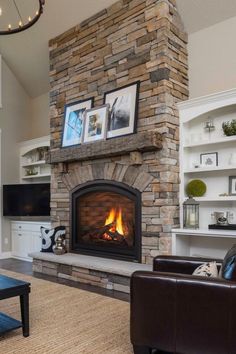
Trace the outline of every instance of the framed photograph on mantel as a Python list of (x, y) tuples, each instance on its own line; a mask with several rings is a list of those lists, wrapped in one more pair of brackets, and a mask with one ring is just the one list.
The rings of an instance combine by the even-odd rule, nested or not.
[(104, 94), (104, 104), (109, 104), (110, 106), (109, 110), (107, 138), (112, 138), (126, 135), (131, 134), (136, 132), (137, 121), (138, 111), (138, 101), (140, 82), (136, 82), (117, 89), (113, 90)]
[(105, 140), (106, 138), (107, 126), (108, 115), (109, 105), (105, 105), (100, 107), (91, 109), (90, 110), (86, 110), (85, 117), (84, 139), (83, 140), (84, 143), (88, 143), (100, 140)]
[(78, 101), (74, 103), (66, 105), (64, 111), (64, 123), (61, 147), (67, 147), (77, 145), (82, 143), (84, 124), (85, 114), (85, 110), (93, 108), (93, 98), (89, 98), (89, 99)]

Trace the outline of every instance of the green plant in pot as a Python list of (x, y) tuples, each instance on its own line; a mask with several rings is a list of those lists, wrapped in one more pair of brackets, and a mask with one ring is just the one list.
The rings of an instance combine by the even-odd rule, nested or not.
[(201, 197), (206, 193), (207, 187), (205, 183), (202, 180), (198, 179), (194, 179), (196, 180), (192, 180), (187, 184), (186, 189), (186, 194), (190, 197)]
[(230, 121), (226, 122), (223, 122), (222, 127), (223, 130), (225, 135), (228, 136), (232, 136), (236, 135), (236, 119), (233, 119), (230, 123)]

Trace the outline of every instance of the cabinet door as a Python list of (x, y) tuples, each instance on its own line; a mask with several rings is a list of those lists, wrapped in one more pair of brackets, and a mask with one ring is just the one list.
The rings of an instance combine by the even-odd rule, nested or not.
[(33, 233), (32, 236), (32, 248), (31, 252), (37, 252), (41, 251), (42, 247), (42, 240), (41, 233)]
[(28, 255), (29, 252), (31, 252), (32, 246), (32, 239), (31, 234), (30, 232), (20, 231), (12, 231), (12, 254), (15, 256), (23, 258), (29, 258)]
[(22, 250), (21, 248), (22, 257), (30, 259), (29, 254), (30, 253), (35, 251), (34, 246), (34, 240), (37, 238), (38, 234), (38, 233), (26, 231), (25, 231), (22, 233), (23, 237), (23, 244), (24, 246)]
[(13, 229), (12, 234), (12, 252), (13, 256), (17, 256), (20, 257), (20, 250), (21, 236), (18, 234), (21, 234), (21, 232), (15, 231)]
[(12, 255), (18, 257), (28, 259), (32, 259), (27, 255), (32, 252), (39, 252), (42, 247), (42, 241), (41, 236), (40, 227), (43, 226), (50, 229), (50, 223), (41, 223), (35, 222), (37, 223), (29, 222), (12, 222), (11, 228), (12, 240)]

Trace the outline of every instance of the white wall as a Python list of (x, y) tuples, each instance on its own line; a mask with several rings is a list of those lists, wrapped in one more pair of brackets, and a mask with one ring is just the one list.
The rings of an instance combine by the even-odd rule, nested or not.
[[(1, 145), (2, 149), (1, 158), (1, 184), (18, 183), (19, 181), (19, 158), (18, 147), (17, 145), (20, 141), (29, 139), (31, 135), (31, 127), (29, 119), (30, 117), (30, 99), (29, 97), (14, 75), (3, 60), (2, 65), (2, 107), (0, 110), (0, 128), (2, 131), (2, 138)], [(3, 218), (2, 232), (2, 247), (3, 251), (9, 251), (11, 246), (10, 243), (9, 219)], [(8, 240), (8, 244), (3, 243), (6, 237)]]
[[(39, 137), (49, 135), (49, 97), (48, 93), (33, 99), (29, 97), (17, 79), (3, 60), (2, 63), (2, 109), (0, 109), (0, 128), (2, 131), (2, 137), (1, 146), (2, 150), (1, 155), (1, 184), (19, 183), (19, 150), (18, 143), (22, 141)], [(7, 252), (11, 250), (10, 228), (10, 220), (7, 218), (2, 218), (2, 238), (1, 246), (3, 252)]]
[(189, 74), (190, 94), (190, 98), (202, 96), (209, 94), (234, 88), (236, 87), (236, 47), (235, 43), (236, 23), (236, 17), (234, 17), (202, 30), (189, 35), (189, 43), (188, 47), (189, 53)]
[(42, 95), (31, 100), (31, 139), (36, 138), (44, 136), (49, 135), (50, 131), (49, 114), (49, 93), (47, 93)]

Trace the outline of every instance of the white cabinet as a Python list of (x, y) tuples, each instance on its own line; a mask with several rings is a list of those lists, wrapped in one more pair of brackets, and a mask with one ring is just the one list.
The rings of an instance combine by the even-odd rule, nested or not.
[(25, 183), (28, 182), (46, 182), (50, 181), (51, 169), (49, 164), (47, 164), (45, 159), (50, 145), (50, 140), (49, 136), (45, 136), (47, 137), (43, 137), (27, 141), (20, 143), (20, 174), (21, 182)]
[[(211, 216), (214, 211), (223, 212), (230, 211), (234, 216), (231, 222), (236, 224), (236, 195), (230, 195), (229, 190), (229, 176), (236, 176), (236, 163), (232, 159), (232, 155), (236, 150), (236, 136), (225, 136), (222, 129), (222, 123), (236, 119), (236, 89), (231, 90), (187, 101), (178, 104), (180, 115), (180, 177), (181, 181), (180, 188), (180, 203), (182, 212), (182, 204), (187, 197), (185, 190), (187, 183), (193, 179), (200, 179), (204, 181), (207, 186), (207, 191), (203, 197), (196, 198), (200, 203), (200, 230), (206, 230), (209, 224), (215, 223)], [(218, 159), (218, 165), (211, 164), (207, 165), (201, 164), (201, 154), (212, 154), (217, 153)], [(206, 122), (213, 122), (214, 128), (210, 132), (206, 127)], [(183, 227), (183, 218), (181, 212), (181, 227)]]
[(31, 258), (27, 255), (31, 252), (39, 252), (41, 249), (41, 236), (40, 227), (42, 226), (49, 229), (52, 225), (48, 222), (18, 221), (11, 221), (11, 226), (12, 248), (12, 256), (22, 259), (27, 260), (31, 260)]

